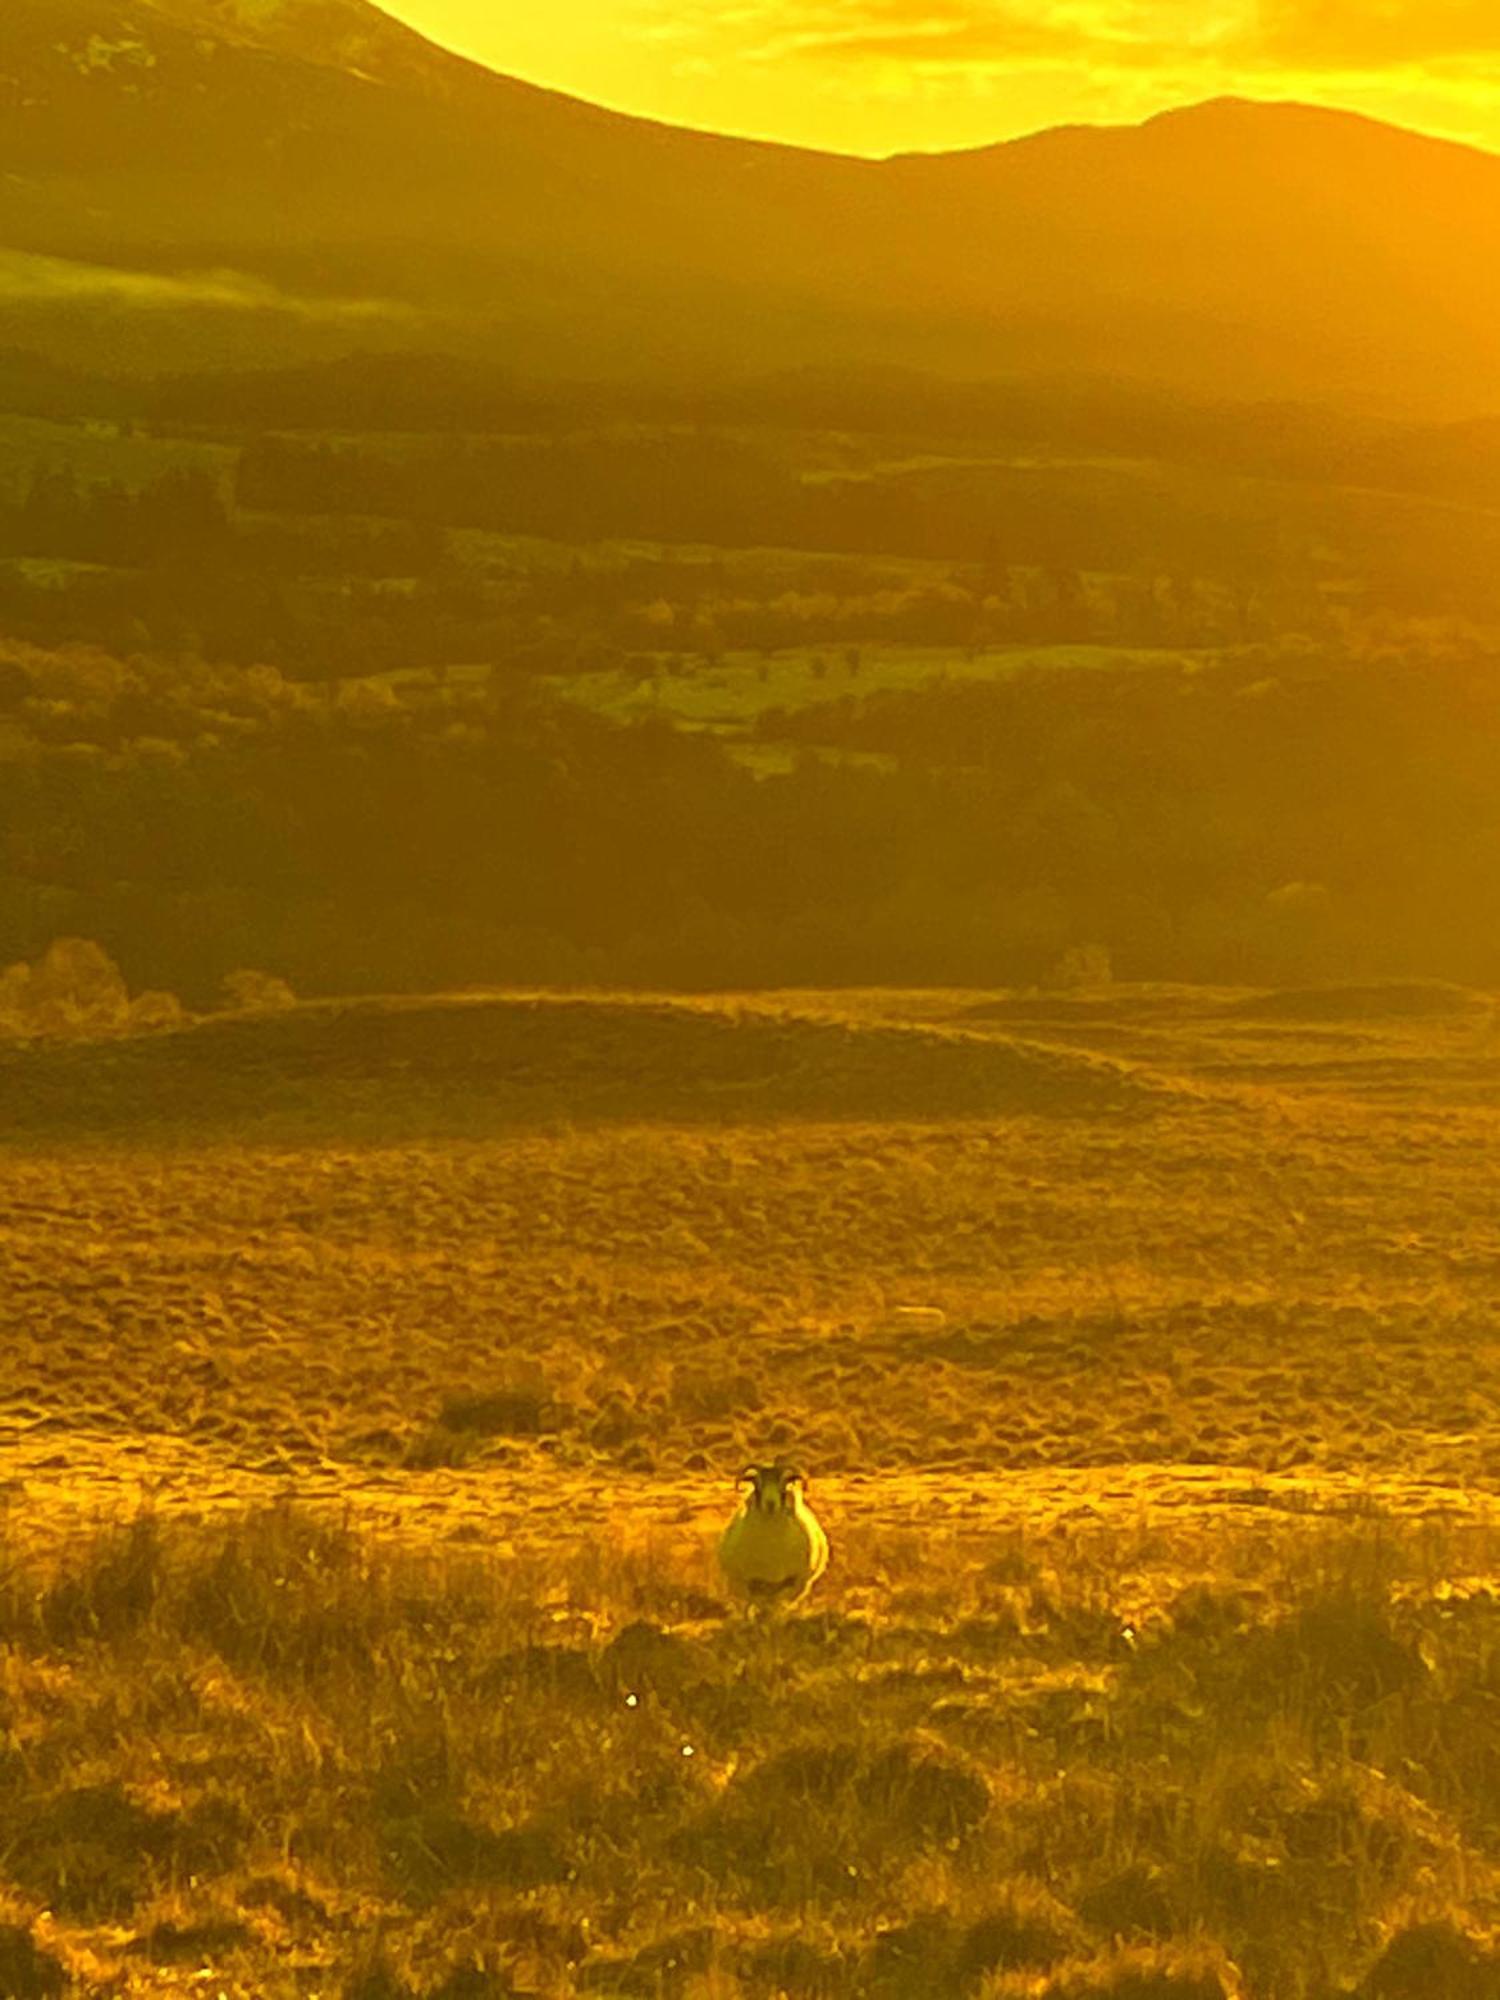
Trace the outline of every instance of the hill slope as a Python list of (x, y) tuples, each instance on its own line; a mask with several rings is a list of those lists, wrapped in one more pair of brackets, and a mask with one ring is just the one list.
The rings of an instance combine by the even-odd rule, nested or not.
[(1331, 112), (1224, 102), (1121, 130), (1070, 129), (966, 155), (867, 162), (671, 129), (597, 109), (496, 75), (439, 49), (357, 0), (8, 0), (0, 30), (0, 337), (84, 360), (132, 358), (139, 366), (314, 357), (359, 346), (504, 355), (515, 367), (567, 374), (680, 373), (722, 378), (796, 362), (898, 364), (979, 375), (1104, 371), (1227, 396), (1343, 394), (1407, 413), (1470, 415), (1500, 407), (1490, 330), (1500, 295), (1500, 159)]
[(506, 997), (307, 1005), (279, 1016), (211, 1019), (185, 1031), (120, 1041), (0, 1049), (0, 1076), (7, 1084), (7, 1136), (27, 1143), (40, 1135), (100, 1138), (252, 1129), (262, 1136), (316, 1130), (355, 1134), (479, 1135), (561, 1119), (582, 1124), (669, 1119), (722, 1125), (771, 1118), (839, 1121), (883, 1118), (1080, 1117), (1151, 1113), (1173, 1093), (1155, 1079), (1106, 1058), (934, 1028), (836, 1020), (715, 1003)]

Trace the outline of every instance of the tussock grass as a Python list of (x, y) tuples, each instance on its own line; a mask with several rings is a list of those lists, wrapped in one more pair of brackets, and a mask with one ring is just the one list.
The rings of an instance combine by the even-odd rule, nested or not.
[(164, 1036), (0, 1053), (8, 1138), (50, 1136), (137, 1142), (145, 1136), (232, 1134), (293, 1142), (340, 1134), (476, 1137), (563, 1120), (593, 1123), (662, 1118), (702, 1125), (794, 1119), (1146, 1116), (1172, 1094), (1164, 1084), (1107, 1058), (968, 1033), (943, 1023), (846, 1018), (805, 1008), (663, 999), (509, 995), (300, 1005), (275, 1014), (211, 1017)]
[(878, 1617), (825, 1611), (761, 1628), (695, 1598), (690, 1551), (676, 1557), (684, 1616), (643, 1611), (647, 1579), (631, 1566), (406, 1547), (284, 1505), (209, 1522), (143, 1517), (44, 1550), (10, 1547), (0, 1590), (0, 1865), (0, 1965), (17, 1993), (50, 1996), (84, 1963), (128, 1993), (179, 1968), (211, 1967), (226, 1992), (468, 1997), (492, 1993), (1014, 2000), (1319, 2000), (1492, 1995), (1500, 1972), (1500, 1827), (1493, 1716), (1500, 1596), (1442, 1587), (1432, 1572), (1500, 1556), (1468, 1535), (1441, 1547), (1431, 1527), (1247, 1527), (1234, 1554), (1238, 1590), (1182, 1582), (1207, 1545), (1188, 1531), (1155, 1551), (1145, 1608), (1138, 1535), (1062, 1527), (984, 1562), (945, 1560), (942, 1610), (903, 1601), (897, 1545)]
[(1490, 1015), (1495, 1003), (1488, 993), (1442, 981), (1391, 981), (1359, 986), (1330, 986), (1274, 990), (1231, 1003), (1227, 1011), (1245, 1018), (1297, 1022), (1409, 1020), (1417, 1021)]
[[(988, 1018), (955, 995), (881, 996), (646, 1006), (457, 1006), (449, 1045), (432, 1009), (311, 1010), (160, 1040), (121, 1083), (76, 1049), (23, 1068), (0, 1194), (0, 1432), (10, 1508), (0, 1516), (0, 1995), (225, 1993), (229, 2000), (574, 2000), (1496, 2000), (1500, 1961), (1500, 1535), (1485, 1504), (1500, 1473), (1494, 1162), (1500, 1070), (1468, 1014), (1255, 1021), (1214, 996), (1146, 992), (1074, 1006), (1018, 998)], [(727, 1615), (705, 1548), (738, 1463), (781, 1450), (806, 1459), (835, 1560), (808, 1609), (764, 1627)], [(268, 1128), (236, 1123), (267, 1082), (286, 1093)]]

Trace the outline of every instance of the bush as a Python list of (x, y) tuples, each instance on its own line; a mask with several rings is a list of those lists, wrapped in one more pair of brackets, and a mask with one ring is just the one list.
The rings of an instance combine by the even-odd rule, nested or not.
[(109, 954), (95, 941), (72, 937), (55, 940), (32, 970), (24, 995), (24, 1012), (34, 1031), (49, 1033), (96, 1033), (117, 1030), (128, 1022), (129, 996), (125, 980)]
[(0, 1032), (29, 1037), (86, 1038), (175, 1025), (182, 1020), (182, 1009), (174, 994), (153, 990), (131, 999), (125, 979), (108, 953), (96, 941), (75, 937), (56, 938), (35, 964), (16, 963), (0, 971)]
[(1061, 991), (1086, 991), (1109, 987), (1114, 981), (1112, 958), (1108, 947), (1101, 944), (1087, 944), (1069, 947), (1056, 962), (1046, 983), (1050, 989)]
[(175, 995), (165, 991), (149, 989), (140, 993), (131, 1001), (128, 1012), (128, 1024), (133, 1030), (145, 1032), (179, 1026), (185, 1017), (182, 1005)]
[(280, 977), (254, 969), (242, 968), (229, 973), (221, 983), (225, 1009), (236, 1012), (273, 1013), (289, 1010), (297, 1004), (295, 994), (289, 983)]
[(14, 964), (0, 975), (0, 1028), (25, 1035), (76, 1036), (116, 1032), (128, 1024), (130, 1003), (127, 986), (117, 966), (101, 946), (89, 939), (66, 937), (55, 940), (35, 965)]

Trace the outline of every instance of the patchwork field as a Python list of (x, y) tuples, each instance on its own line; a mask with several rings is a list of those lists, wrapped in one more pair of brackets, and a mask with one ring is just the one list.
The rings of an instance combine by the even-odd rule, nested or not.
[(622, 723), (659, 715), (679, 726), (712, 730), (733, 741), (745, 736), (768, 710), (792, 713), (845, 696), (861, 696), (880, 691), (921, 689), (940, 681), (997, 679), (1007, 674), (1039, 671), (1081, 672), (1099, 668), (1189, 666), (1202, 656), (1182, 649), (1141, 649), (1077, 644), (992, 647), (864, 645), (785, 648), (772, 657), (734, 651), (706, 666), (683, 663), (672, 673), (652, 656), (649, 673), (638, 667), (557, 676), (550, 684), (555, 692)]
[[(1468, 2000), (1500, 1993), (1500, 1214), (1500, 1037), (1489, 995), (1413, 985), (1301, 994), (1126, 988), (1095, 995), (841, 994), (670, 1001), (519, 995), (296, 1008), (122, 1040), (0, 1049), (0, 1994), (166, 1993), (442, 2000), (513, 1994), (720, 1999)], [(834, 1546), (833, 1566), (804, 1610), (762, 1627), (723, 1601), (710, 1550), (747, 1456), (798, 1455)]]

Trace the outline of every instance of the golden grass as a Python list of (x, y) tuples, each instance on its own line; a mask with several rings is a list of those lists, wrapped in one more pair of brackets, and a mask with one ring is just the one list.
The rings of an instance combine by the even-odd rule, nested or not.
[(1445, 1578), (1493, 1573), (1500, 1546), (1493, 1528), (1072, 1528), (995, 1539), (987, 1559), (851, 1531), (840, 1585), (822, 1611), (766, 1628), (721, 1615), (688, 1547), (518, 1554), (397, 1545), (274, 1506), (206, 1525), (149, 1516), (7, 1564), (0, 1598), (3, 1854), (15, 1931), (30, 1929), (39, 1960), (147, 1992), (169, 1968), (211, 1969), (219, 1990), (240, 1993), (968, 1994), (1283, 1995), (1450, 1991), (1358, 1981), (1438, 1925), (1474, 1966), (1464, 1994), (1494, 1990), (1488, 1928), (1500, 1912), (1500, 1747), (1493, 1730), (1500, 1594)]
[[(174, 1086), (142, 1124), (61, 1090), (50, 1051), (7, 1059), (31, 1109), (11, 1125), (0, 1196), (0, 1991), (466, 2000), (513, 1993), (640, 2000), (1339, 2000), (1493, 2000), (1500, 1986), (1500, 1518), (1496, 1512), (1496, 1057), (1480, 1010), (1362, 999), (1355, 1013), (1160, 991), (1085, 1001), (877, 995), (667, 1006), (471, 1002), (456, 1042), (421, 1008), (381, 1040), (377, 1008), (163, 1037)], [(785, 1448), (806, 1459), (835, 1560), (806, 1612), (762, 1630), (728, 1614), (708, 1552), (743, 1457)], [(759, 1076), (763, 1099), (685, 1108), (697, 1084)], [(262, 1083), (283, 1107), (249, 1144), (235, 1123)], [(72, 1076), (103, 1076), (118, 1053), (76, 1049)], [(203, 1102), (174, 1125), (198, 1063)]]

